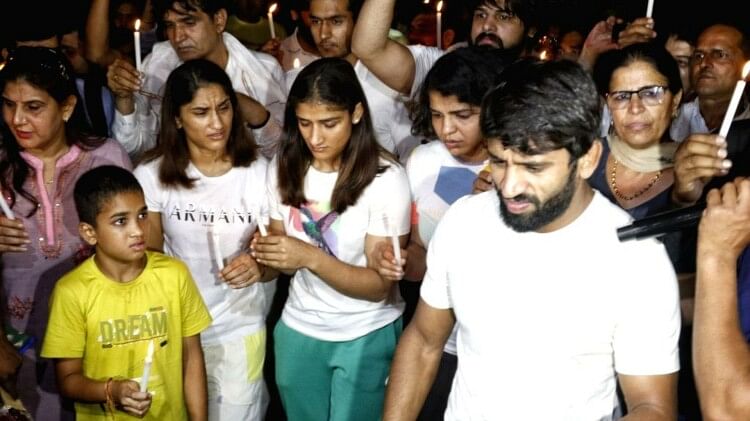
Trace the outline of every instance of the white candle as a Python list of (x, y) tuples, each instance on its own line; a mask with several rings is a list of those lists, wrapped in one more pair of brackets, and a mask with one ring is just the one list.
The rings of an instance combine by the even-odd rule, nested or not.
[(154, 343), (152, 339), (148, 344), (147, 353), (144, 362), (144, 369), (143, 374), (141, 378), (140, 389), (141, 392), (146, 392), (147, 390), (150, 374), (154, 349)]
[(654, 0), (648, 0), (646, 15), (646, 17), (647, 17), (651, 18), (653, 14)]
[(266, 219), (264, 214), (259, 208), (256, 214), (257, 218), (258, 228), (260, 232), (261, 236), (265, 237), (269, 235), (268, 234), (265, 224), (266, 224)]
[(744, 64), (742, 75), (742, 79), (737, 81), (734, 91), (720, 128), (719, 135), (726, 138), (733, 120), (735, 116), (736, 110), (742, 97), (746, 84), (745, 79), (750, 71), (750, 60)]
[(1, 191), (0, 193), (0, 208), (2, 208), (2, 211), (6, 218), (11, 219), (9, 220), (14, 220), (15, 218), (14, 214), (9, 205), (5, 199)]
[(277, 7), (277, 6), (276, 2), (269, 7), (268, 14), (268, 18), (270, 30), (271, 38), (276, 38), (273, 16), (273, 14)]
[(441, 11), (442, 11), (443, 2), (442, 0), (437, 3), (436, 12), (436, 21), (437, 27), (436, 31), (437, 41), (437, 48), (442, 49), (442, 15)]
[(134, 41), (135, 53), (135, 58), (136, 68), (140, 73), (142, 70), (141, 54), (140, 31), (139, 33), (140, 25), (140, 19), (137, 19), (135, 23)]
[(213, 254), (215, 262), (220, 272), (224, 267), (224, 265), (220, 247), (219, 235), (211, 227), (209, 230), (209, 235), (210, 235), (213, 247)]
[(389, 234), (391, 239), (393, 251), (394, 251), (395, 259), (400, 268), (401, 263), (401, 259), (400, 244), (398, 236), (396, 233), (395, 227), (391, 227), (389, 221), (387, 214), (383, 214), (383, 219), (385, 227)]

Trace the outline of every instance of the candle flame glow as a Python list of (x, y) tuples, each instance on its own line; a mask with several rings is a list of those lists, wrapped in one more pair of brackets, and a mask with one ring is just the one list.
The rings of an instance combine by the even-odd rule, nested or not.
[(293, 62), (293, 68), (296, 69), (300, 67), (300, 62), (299, 58), (295, 58)]
[(545, 50), (543, 51), (542, 51), (539, 57), (542, 60), (546, 60), (547, 56), (547, 51)]
[(134, 27), (136, 32), (139, 31), (141, 23), (141, 21), (140, 19), (136, 19)]
[(438, 13), (442, 11), (443, 3), (443, 1), (442, 0), (437, 3), (436, 10)]
[(750, 61), (747, 61), (743, 67), (742, 75), (742, 79), (746, 79), (748, 75), (749, 73), (750, 75)]
[(269, 14), (273, 14), (276, 11), (277, 7), (277, 3), (273, 3), (269, 8), (268, 12)]
[(423, 3), (424, 4), (429, 4), (430, 0), (424, 0)]

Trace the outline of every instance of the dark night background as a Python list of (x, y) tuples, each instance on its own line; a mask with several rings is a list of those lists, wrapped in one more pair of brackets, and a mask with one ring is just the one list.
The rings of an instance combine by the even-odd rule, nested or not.
[[(654, 13), (656, 32), (674, 29), (695, 33), (708, 24), (716, 22), (732, 23), (750, 33), (750, 14), (741, 12), (743, 2), (747, 6), (747, 1), (716, 0), (712, 1), (682, 0), (655, 0)], [(597, 22), (611, 13), (628, 20), (644, 15), (648, 0), (536, 0), (538, 14), (541, 24), (539, 29), (544, 29), (547, 23), (556, 23), (564, 29), (570, 27), (577, 28), (585, 34)], [(8, 38), (17, 26), (27, 26), (32, 21), (45, 25), (61, 25), (71, 27), (86, 17), (89, 0), (3, 0), (0, 4), (0, 43), (3, 38)], [(421, 0), (397, 0), (396, 24), (407, 25), (410, 19), (423, 5)], [(449, 19), (448, 10), (460, 9), (465, 0), (445, 0), (446, 14), (445, 18)], [(283, 6), (295, 0), (276, 0)], [(279, 21), (283, 23), (285, 14), (279, 14)], [(437, 0), (431, 0), (432, 5), (427, 7), (433, 8)]]

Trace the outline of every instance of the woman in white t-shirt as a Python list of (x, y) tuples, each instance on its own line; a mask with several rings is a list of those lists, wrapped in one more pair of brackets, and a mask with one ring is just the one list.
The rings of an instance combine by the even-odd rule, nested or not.
[[(414, 219), (407, 249), (408, 255), (403, 271), (404, 281), (400, 283), (401, 292), (406, 301), (404, 320), (408, 323), (417, 305), (421, 283), (426, 270), (426, 250), (437, 224), (451, 205), (461, 197), (491, 188), (489, 173), (485, 168), (489, 157), (480, 126), (480, 108), (484, 95), (499, 83), (501, 72), (510, 61), (506, 53), (501, 50), (484, 47), (464, 47), (443, 55), (428, 72), (415, 98), (417, 104), (412, 115), (414, 122), (411, 130), (417, 135), (436, 140), (421, 145), (414, 149), (408, 159), (406, 167), (413, 199)], [(419, 420), (442, 420), (457, 365), (456, 333), (448, 339), (435, 380), (419, 416)], [(402, 269), (385, 263), (380, 272), (387, 276), (394, 276)]]
[(405, 171), (390, 154), (377, 144), (365, 96), (351, 65), (343, 59), (320, 59), (307, 66), (295, 80), (288, 99), (285, 117), (285, 137), (278, 156), (269, 167), (269, 197), (272, 235), (255, 239), (253, 245), (258, 262), (293, 275), (288, 299), (274, 333), (276, 364), (276, 379), (287, 416), (291, 420), (376, 420), (381, 419), (385, 385), (393, 352), (401, 331), (403, 305), (395, 281), (381, 277), (371, 264), (381, 247), (390, 247), (390, 236), (397, 236), (403, 245), (409, 232), (410, 196)]
[(206, 363), (210, 420), (262, 420), (269, 401), (262, 375), (262, 368), (265, 355), (265, 308), (270, 299), (264, 285), (257, 282), (272, 279), (248, 252), (249, 242), (257, 228), (261, 211), (267, 207), (266, 192), (267, 161), (259, 155), (254, 141), (248, 136), (239, 113), (237, 97), (224, 70), (208, 60), (187, 61), (171, 73), (166, 83), (159, 144), (134, 171), (144, 190), (149, 213), (150, 230), (147, 242), (149, 247), (179, 258), (187, 264), (213, 319), (213, 324), (200, 336)]

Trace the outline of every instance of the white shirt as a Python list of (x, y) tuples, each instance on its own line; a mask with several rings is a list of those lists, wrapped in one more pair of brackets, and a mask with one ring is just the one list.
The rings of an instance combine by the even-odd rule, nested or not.
[[(225, 32), (222, 39), (228, 52), (228, 61), (225, 70), (229, 77), (236, 92), (244, 94), (256, 100), (270, 112), (271, 116), (267, 124), (260, 129), (252, 130), (253, 136), (263, 155), (269, 158), (274, 154), (282, 132), (284, 110), (286, 102), (284, 73), (276, 59), (266, 54), (248, 50), (233, 36)], [(119, 141), (134, 159), (155, 146), (160, 126), (161, 99), (135, 93), (135, 112), (125, 116), (116, 111), (114, 124), (112, 129), (115, 139)], [(154, 45), (153, 51), (143, 62), (143, 72), (145, 76), (142, 87), (143, 91), (163, 97), (165, 90), (165, 83), (170, 73), (182, 63), (169, 42), (165, 41)]]
[(619, 243), (615, 229), (632, 221), (625, 212), (597, 193), (584, 212), (572, 223), (552, 233), (517, 233), (504, 224), (499, 214), (499, 201), (495, 190), (461, 199), (450, 208), (441, 221), (429, 246), (427, 258), (428, 269), (421, 291), (422, 299), (432, 307), (453, 310), (458, 326), (458, 365), (446, 413), (445, 420), (528, 419), (591, 421), (610, 420), (617, 409), (616, 373), (628, 375), (659, 375), (673, 373), (679, 369), (678, 340), (680, 329), (679, 299), (676, 278), (663, 246), (654, 240)]
[(298, 40), (298, 29), (294, 29), (296, 30), (289, 36), (280, 42), (280, 50), (282, 53), (282, 69), (286, 72), (294, 69), (294, 60), (298, 58), (300, 67), (303, 67), (320, 57), (303, 49)]
[[(278, 191), (277, 160), (273, 160), (269, 168), (270, 218), (282, 221), (287, 235), (329, 250), (340, 261), (355, 266), (366, 267), (365, 239), (368, 234), (375, 236), (406, 235), (410, 230), (410, 196), (405, 171), (401, 166), (381, 160), (382, 164), (389, 165), (388, 169), (376, 177), (365, 189), (355, 205), (348, 207), (345, 212), (337, 217), (330, 214), (330, 201), (338, 174), (321, 172), (310, 166), (305, 177), (304, 192), (309, 204), (303, 210), (282, 204)], [(295, 272), (291, 282), (288, 299), (283, 310), (282, 319), (289, 327), (305, 335), (324, 341), (347, 341), (361, 337), (394, 321), (402, 314), (404, 306), (397, 285), (393, 284), (390, 297), (380, 302), (376, 302), (350, 297), (339, 292), (308, 269), (303, 268)], [(322, 233), (322, 240), (316, 240), (314, 234), (308, 234), (311, 225), (317, 225), (313, 229)], [(386, 229), (383, 214), (388, 216), (391, 233)]]
[(447, 52), (436, 47), (433, 47), (421, 45), (408, 45), (407, 47), (413, 56), (415, 67), (415, 72), (411, 90), (410, 97), (414, 97), (418, 92), (428, 73), (437, 60), (440, 58)]
[[(681, 105), (678, 115), (673, 120), (670, 127), (670, 136), (674, 141), (681, 142), (693, 133), (710, 133), (703, 117), (700, 112), (699, 103), (699, 97), (692, 101)], [(734, 117), (733, 121), (737, 121), (741, 120), (750, 119), (750, 106), (746, 106), (744, 111)]]
[(210, 327), (201, 333), (201, 341), (207, 345), (229, 342), (255, 332), (264, 326), (266, 310), (272, 300), (273, 286), (259, 283), (240, 289), (232, 289), (219, 279), (212, 233), (217, 235), (220, 255), (226, 263), (243, 251), (247, 251), (252, 234), (256, 231), (259, 213), (267, 209), (266, 183), (267, 161), (260, 157), (248, 167), (234, 167), (221, 176), (209, 177), (203, 175), (191, 162), (186, 171), (188, 176), (196, 180), (193, 188), (189, 189), (162, 186), (158, 174), (161, 158), (138, 166), (134, 172), (144, 190), (148, 211), (161, 213), (165, 253), (180, 259), (186, 263), (211, 314), (213, 321)]

